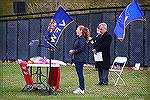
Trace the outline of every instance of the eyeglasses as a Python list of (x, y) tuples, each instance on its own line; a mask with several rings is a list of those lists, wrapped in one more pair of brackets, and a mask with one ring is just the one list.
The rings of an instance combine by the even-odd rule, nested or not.
[(97, 28), (97, 29), (101, 30), (103, 29), (98, 26), (97, 27)]

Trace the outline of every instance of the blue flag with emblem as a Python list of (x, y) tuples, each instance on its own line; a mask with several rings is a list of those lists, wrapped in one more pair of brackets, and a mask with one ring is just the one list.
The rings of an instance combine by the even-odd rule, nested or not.
[(55, 13), (55, 14), (52, 19), (51, 19), (47, 29), (47, 32), (44, 39), (44, 45), (48, 48), (53, 49), (51, 48), (56, 48), (56, 45), (61, 35), (64, 30), (70, 23), (74, 22), (74, 20), (72, 20), (72, 18), (66, 13), (64, 9), (60, 6), (56, 12)]
[(135, 1), (137, 0), (133, 0), (123, 11), (119, 17), (115, 27), (114, 32), (117, 38), (121, 41), (123, 41), (125, 36), (125, 30), (128, 24), (133, 21), (138, 20), (145, 20), (144, 17), (144, 15), (139, 6), (137, 2)]

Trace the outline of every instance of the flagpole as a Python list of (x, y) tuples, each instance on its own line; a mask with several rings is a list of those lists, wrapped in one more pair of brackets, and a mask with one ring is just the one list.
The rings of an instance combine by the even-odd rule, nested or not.
[[(46, 89), (47, 87), (47, 91), (46, 92), (50, 95), (56, 95), (56, 94), (53, 88), (50, 87), (48, 83), (48, 75), (47, 77), (47, 81), (46, 85), (47, 83)], [(39, 46), (43, 47), (48, 48), (49, 54), (49, 61), (50, 59), (49, 64), (49, 74), (51, 70), (51, 52), (55, 50), (53, 49), (51, 49), (43, 45), (40, 44), (37, 46), (41, 47)], [(48, 74), (48, 70), (47, 68), (47, 72)], [(50, 76), (49, 77), (50, 79)]]
[[(51, 52), (54, 51), (54, 47), (52, 50), (52, 48), (48, 48), (49, 54), (49, 61), (50, 59), (49, 64), (50, 64), (49, 67), (50, 65), (49, 69), (49, 73), (50, 75), (51, 71)], [(48, 95), (56, 95), (56, 94), (53, 88), (49, 86), (48, 85), (48, 91), (46, 91), (50, 94)], [(50, 78), (51, 80), (51, 77), (49, 74), (49, 80)], [(49, 85), (48, 82), (47, 80), (47, 84)]]

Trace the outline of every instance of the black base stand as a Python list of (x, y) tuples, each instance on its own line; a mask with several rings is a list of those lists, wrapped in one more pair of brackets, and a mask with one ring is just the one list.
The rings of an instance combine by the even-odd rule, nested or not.
[(48, 94), (49, 95), (57, 95), (54, 90), (53, 88), (49, 87), (50, 88), (46, 91)]
[[(53, 88), (48, 85), (47, 90), (45, 93), (47, 93), (43, 95), (56, 95), (56, 94)], [(50, 66), (49, 70), (50, 68), (51, 69), (51, 51), (52, 53), (53, 49), (51, 49), (43, 45), (39, 45), (37, 46), (41, 47), (39, 46), (47, 48), (50, 53), (49, 55), (50, 63), (49, 61)], [(51, 71), (51, 70), (50, 70), (50, 71)]]

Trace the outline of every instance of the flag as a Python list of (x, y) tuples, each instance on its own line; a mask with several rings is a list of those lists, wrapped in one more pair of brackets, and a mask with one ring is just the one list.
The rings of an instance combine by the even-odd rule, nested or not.
[(115, 27), (114, 32), (118, 39), (122, 41), (124, 39), (125, 35), (125, 30), (128, 24), (133, 21), (138, 20), (145, 20), (144, 17), (144, 15), (139, 6), (137, 2), (135, 1), (137, 0), (133, 0), (123, 11), (120, 15), (117, 22)]
[(20, 65), (22, 72), (23, 75), (25, 80), (27, 86), (28, 85), (33, 86), (33, 81), (31, 76), (30, 78), (30, 74), (28, 70), (27, 63), (28, 62), (21, 62)]
[(47, 32), (44, 39), (44, 44), (46, 47), (51, 49), (56, 47), (56, 45), (62, 33), (67, 26), (75, 20), (71, 20), (73, 19), (66, 13), (64, 9), (60, 6), (53, 17), (50, 21), (49, 26), (48, 24)]

